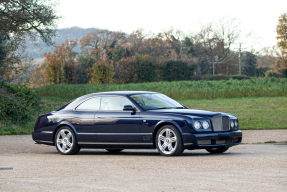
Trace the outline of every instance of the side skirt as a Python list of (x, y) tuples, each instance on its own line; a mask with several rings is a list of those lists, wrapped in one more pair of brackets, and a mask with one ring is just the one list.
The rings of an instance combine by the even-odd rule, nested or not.
[(153, 143), (121, 143), (103, 142), (78, 142), (79, 146), (83, 148), (115, 148), (132, 149), (152, 149), (154, 148)]

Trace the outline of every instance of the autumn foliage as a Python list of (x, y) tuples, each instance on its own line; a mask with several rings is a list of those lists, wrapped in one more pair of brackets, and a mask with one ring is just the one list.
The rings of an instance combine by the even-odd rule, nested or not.
[[(145, 34), (143, 30), (139, 29), (128, 35), (124, 32), (104, 30), (94, 30), (78, 40), (67, 40), (59, 46), (55, 47), (53, 53), (48, 52), (44, 54), (45, 60), (48, 64), (45, 73), (47, 80), (50, 84), (60, 84), (64, 83), (85, 84), (91, 83), (95, 84), (128, 83), (136, 83), (162, 81), (170, 81), (189, 80), (194, 79), (193, 76), (207, 76), (213, 74), (212, 67), (214, 64), (215, 70), (215, 74), (229, 76), (238, 74), (238, 54), (230, 48), (239, 39), (239, 32), (232, 28), (234, 21), (226, 22), (218, 27), (211, 24), (202, 27), (198, 33), (187, 36), (181, 32), (172, 29), (155, 34)], [(258, 69), (256, 64), (258, 59), (252, 52), (245, 52), (242, 56), (242, 70), (244, 75), (255, 76), (263, 76), (267, 68)], [(80, 48), (80, 52), (72, 51), (75, 47)]]
[(278, 72), (282, 74), (286, 77), (287, 77), (287, 13), (283, 13), (279, 18), (279, 22), (276, 29), (277, 35), (277, 41), (278, 39), (277, 45), (279, 48), (281, 52), (281, 57), (278, 58), (275, 63), (271, 68), (273, 71)]
[(92, 68), (89, 69), (90, 72), (88, 73), (90, 77), (89, 84), (112, 84), (113, 82), (114, 71), (113, 73), (114, 68), (113, 65), (110, 64), (102, 61), (99, 61), (95, 63)]

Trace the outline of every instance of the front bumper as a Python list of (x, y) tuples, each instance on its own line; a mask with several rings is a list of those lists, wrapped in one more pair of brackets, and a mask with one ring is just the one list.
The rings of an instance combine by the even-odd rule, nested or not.
[(189, 133), (185, 133), (181, 136), (183, 136), (184, 148), (187, 149), (202, 149), (218, 147), (227, 146), (229, 147), (240, 144), (242, 140), (242, 132), (240, 131), (230, 131), (232, 132), (227, 132), (207, 133), (199, 133), (195, 134)]

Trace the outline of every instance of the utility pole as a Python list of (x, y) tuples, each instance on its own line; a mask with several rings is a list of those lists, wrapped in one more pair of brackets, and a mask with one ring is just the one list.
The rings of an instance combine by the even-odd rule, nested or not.
[(215, 69), (214, 62), (212, 62), (213, 64), (213, 77), (215, 74)]
[(239, 53), (239, 75), (241, 75), (241, 44), (240, 42)]

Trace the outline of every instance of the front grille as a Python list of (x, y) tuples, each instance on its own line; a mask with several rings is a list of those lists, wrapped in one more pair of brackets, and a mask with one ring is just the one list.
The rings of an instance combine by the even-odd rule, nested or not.
[(226, 131), (230, 130), (230, 118), (226, 116), (217, 116), (219, 117), (214, 117), (212, 121), (213, 125), (213, 130), (216, 131)]

